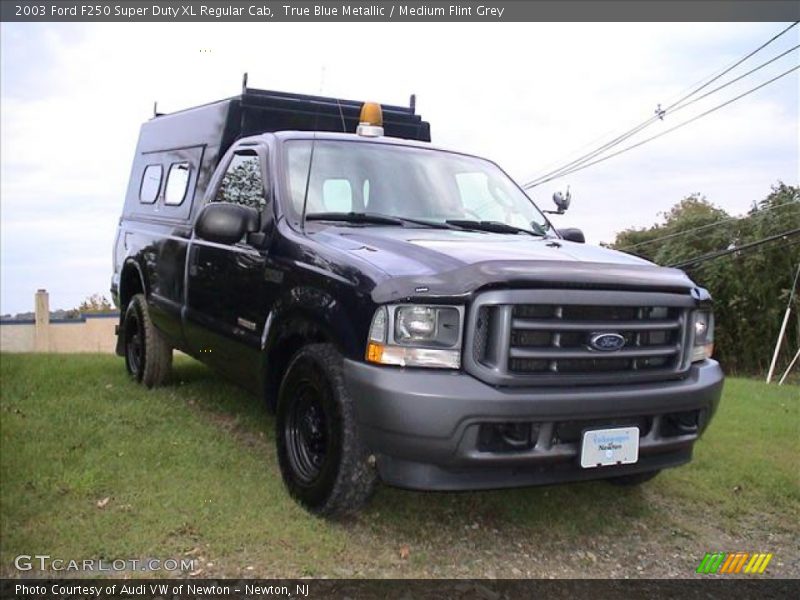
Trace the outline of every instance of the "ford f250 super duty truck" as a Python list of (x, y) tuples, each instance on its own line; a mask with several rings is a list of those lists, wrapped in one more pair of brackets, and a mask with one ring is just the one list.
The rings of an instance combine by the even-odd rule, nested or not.
[(378, 482), (421, 490), (473, 490), (604, 478), (624, 485), (644, 482), (665, 468), (685, 464), (719, 403), (724, 374), (713, 359), (713, 321), (710, 296), (679, 270), (663, 268), (627, 254), (586, 245), (579, 230), (557, 230), (531, 200), (495, 163), (430, 145), (430, 126), (410, 107), (367, 104), (338, 99), (245, 89), (240, 96), (154, 118), (142, 126), (114, 249), (113, 296), (121, 311), (117, 348), (132, 378), (148, 387), (162, 384), (168, 376), (174, 348), (195, 357), (261, 396), (275, 413), (278, 462), (288, 491), (313, 513), (335, 515), (358, 509)]

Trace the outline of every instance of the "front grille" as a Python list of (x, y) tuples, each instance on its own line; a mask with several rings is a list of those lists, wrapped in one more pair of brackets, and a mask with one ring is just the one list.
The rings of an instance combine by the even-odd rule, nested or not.
[[(518, 291), (490, 292), (479, 298), (473, 311), (472, 361), (468, 361), (482, 378), (493, 383), (514, 385), (548, 383), (637, 381), (675, 376), (686, 369), (686, 325), (692, 301), (688, 295), (641, 292), (596, 292), (580, 290), (533, 290), (529, 292)], [(615, 346), (604, 349), (603, 340)]]
[[(511, 339), (509, 353), (509, 371), (522, 373), (543, 372), (587, 373), (622, 371), (644, 369), (661, 369), (675, 366), (680, 357), (680, 344), (681, 328), (680, 309), (665, 307), (626, 307), (606, 306), (512, 305)], [(621, 335), (624, 343), (620, 350), (608, 352), (591, 347), (591, 337), (608, 333)], [(534, 319), (529, 314), (537, 314)]]

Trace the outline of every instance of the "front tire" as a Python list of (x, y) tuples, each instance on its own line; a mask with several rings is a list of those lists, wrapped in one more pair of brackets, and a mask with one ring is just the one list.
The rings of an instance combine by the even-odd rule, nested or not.
[(342, 357), (331, 344), (314, 344), (302, 348), (291, 361), (280, 387), (276, 418), (276, 438), (278, 459), (283, 479), (290, 494), (311, 512), (325, 516), (340, 516), (356, 512), (366, 503), (374, 489), (376, 481), (375, 471), (368, 463), (368, 456), (359, 435), (354, 403), (345, 386), (342, 370)]
[(133, 379), (149, 388), (162, 385), (168, 377), (172, 367), (172, 348), (152, 323), (144, 295), (138, 294), (133, 296), (126, 310), (123, 330), (125, 363), (126, 369)]

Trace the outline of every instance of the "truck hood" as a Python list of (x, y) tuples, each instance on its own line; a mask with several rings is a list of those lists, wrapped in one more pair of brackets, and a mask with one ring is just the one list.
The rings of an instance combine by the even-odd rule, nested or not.
[(540, 238), (522, 235), (446, 230), (385, 227), (329, 227), (314, 236), (319, 242), (353, 254), (385, 273), (386, 280), (378, 284), (372, 295), (376, 303), (412, 296), (451, 296), (465, 294), (492, 283), (579, 283), (628, 287), (646, 287), (690, 289), (695, 285), (682, 271), (660, 267), (642, 259), (614, 250), (556, 239)]

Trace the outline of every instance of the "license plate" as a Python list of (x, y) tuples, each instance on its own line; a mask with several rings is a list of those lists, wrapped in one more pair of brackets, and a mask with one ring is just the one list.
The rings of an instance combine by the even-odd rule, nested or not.
[(639, 439), (640, 433), (638, 427), (588, 430), (583, 433), (581, 456), (581, 467), (587, 468), (636, 463), (638, 459)]

